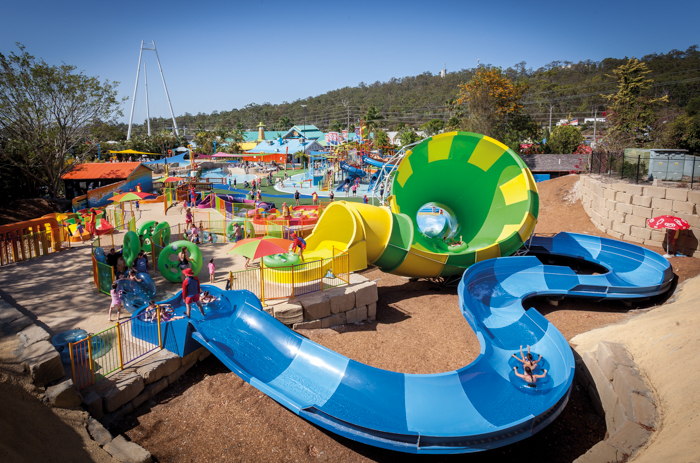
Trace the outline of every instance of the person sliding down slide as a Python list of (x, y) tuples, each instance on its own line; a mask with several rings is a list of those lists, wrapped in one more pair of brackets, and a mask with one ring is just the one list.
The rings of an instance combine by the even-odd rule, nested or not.
[(289, 252), (294, 252), (298, 254), (302, 261), (304, 261), (303, 255), (303, 251), (306, 247), (306, 243), (304, 239), (299, 237), (294, 231), (291, 236), (293, 240), (291, 247), (291, 251)]

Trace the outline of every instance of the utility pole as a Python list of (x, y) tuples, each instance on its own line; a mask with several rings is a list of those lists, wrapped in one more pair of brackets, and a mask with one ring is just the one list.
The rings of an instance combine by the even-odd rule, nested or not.
[(551, 104), (550, 103), (549, 121), (549, 131), (551, 134), (552, 126), (552, 115), (553, 105)]
[(346, 130), (350, 131), (349, 130), (350, 112), (349, 105), (349, 101), (347, 100), (341, 100), (341, 102), (345, 107), (347, 111), (347, 123)]

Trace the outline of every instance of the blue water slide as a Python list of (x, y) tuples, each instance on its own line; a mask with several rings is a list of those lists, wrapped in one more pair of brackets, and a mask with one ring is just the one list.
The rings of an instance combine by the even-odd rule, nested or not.
[[(570, 394), (575, 368), (573, 355), (566, 339), (554, 325), (533, 308), (525, 310), (522, 302), (530, 296), (540, 295), (627, 299), (646, 298), (663, 293), (670, 288), (673, 278), (671, 266), (661, 255), (635, 245), (609, 239), (570, 233), (562, 233), (550, 238), (535, 237), (531, 242), (531, 255), (499, 258), (479, 262), (466, 270), (459, 285), (459, 308), (477, 335), (481, 346), (480, 355), (470, 364), (457, 370), (436, 374), (406, 374), (378, 369), (352, 360), (311, 341), (291, 330), (262, 310), (259, 300), (249, 291), (223, 291), (207, 286), (220, 300), (219, 306), (203, 319), (195, 309), (192, 320), (177, 320), (178, 328), (164, 329), (170, 343), (179, 346), (181, 355), (193, 349), (193, 341), (205, 346), (238, 376), (303, 418), (344, 437), (375, 446), (403, 452), (440, 454), (473, 452), (500, 447), (529, 437), (554, 420), (564, 408)], [(547, 375), (532, 387), (514, 375), (513, 366), (520, 366), (512, 356), (520, 347), (529, 344), (532, 354), (544, 357), (535, 373), (547, 369)], [(582, 260), (602, 267), (599, 275), (578, 273), (574, 270)], [(570, 262), (573, 267), (548, 264), (557, 260)], [(177, 294), (172, 300), (181, 311), (181, 298)]]
[(384, 173), (385, 172), (381, 169), (389, 163), (383, 163), (379, 161), (373, 159), (363, 155), (363, 162), (366, 164), (371, 165), (380, 169), (379, 171), (373, 174), (370, 179), (368, 187), (368, 191), (372, 191), (376, 182), (382, 180)]
[(366, 177), (367, 173), (361, 169), (350, 165), (345, 162), (340, 162), (340, 168), (346, 172), (347, 176), (343, 182), (336, 188), (336, 191), (342, 191), (347, 183), (352, 185), (356, 178), (361, 178)]

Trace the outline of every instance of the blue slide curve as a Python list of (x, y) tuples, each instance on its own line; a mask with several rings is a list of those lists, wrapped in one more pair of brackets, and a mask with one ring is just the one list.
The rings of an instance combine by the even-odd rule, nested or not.
[(363, 162), (367, 164), (371, 165), (380, 169), (380, 171), (372, 175), (368, 187), (368, 191), (370, 191), (374, 188), (374, 184), (378, 181), (380, 181), (383, 175), (383, 171), (381, 169), (385, 166), (390, 164), (385, 163), (372, 159), (367, 156), (363, 156)]
[[(658, 254), (635, 245), (614, 240), (578, 234), (561, 233), (551, 238), (536, 237), (532, 239), (530, 256), (493, 258), (467, 268), (459, 286), (460, 309), (480, 340), (481, 352), (471, 364), (457, 370), (436, 374), (405, 374), (378, 369), (352, 360), (311, 341), (289, 329), (262, 310), (258, 299), (248, 291), (223, 291), (213, 287), (206, 288), (220, 296), (219, 308), (208, 312), (205, 319), (194, 309), (192, 321), (178, 320), (178, 343), (182, 345), (193, 339), (208, 349), (238, 376), (300, 416), (339, 435), (374, 446), (411, 453), (464, 453), (496, 448), (527, 438), (542, 429), (557, 417), (567, 403), (574, 375), (574, 358), (567, 341), (557, 329), (535, 309), (523, 310), (523, 299), (538, 295), (625, 299), (646, 298), (663, 293), (672, 285), (673, 273), (668, 261)], [(530, 345), (534, 356), (542, 355), (548, 375), (533, 388), (513, 375), (513, 355), (521, 345)], [(600, 274), (578, 274), (570, 267), (542, 264), (559, 256), (597, 264), (609, 270)], [(169, 301), (182, 311), (182, 298), (178, 294)]]
[(346, 178), (336, 189), (336, 191), (342, 191), (347, 183), (352, 185), (356, 178), (362, 178), (367, 175), (366, 172), (359, 168), (350, 165), (345, 162), (340, 162), (340, 168), (346, 172), (348, 176)]

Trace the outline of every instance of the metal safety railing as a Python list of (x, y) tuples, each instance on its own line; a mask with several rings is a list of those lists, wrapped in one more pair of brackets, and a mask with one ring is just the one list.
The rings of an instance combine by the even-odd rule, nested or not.
[[(163, 348), (163, 324), (154, 322), (161, 319), (161, 309), (159, 307), (120, 322), (96, 334), (91, 334), (84, 340), (69, 344), (69, 349), (73, 382), (80, 389), (93, 384), (112, 373), (125, 367), (151, 352)], [(149, 321), (153, 314), (154, 321)]]
[(265, 267), (264, 264), (259, 267), (238, 271), (229, 271), (229, 280), (226, 287), (229, 289), (250, 291), (258, 297), (265, 306), (265, 301), (280, 299), (289, 299), (310, 293), (322, 291), (335, 287), (349, 284), (349, 253), (333, 250), (338, 253), (329, 258), (315, 260), (287, 267)]

